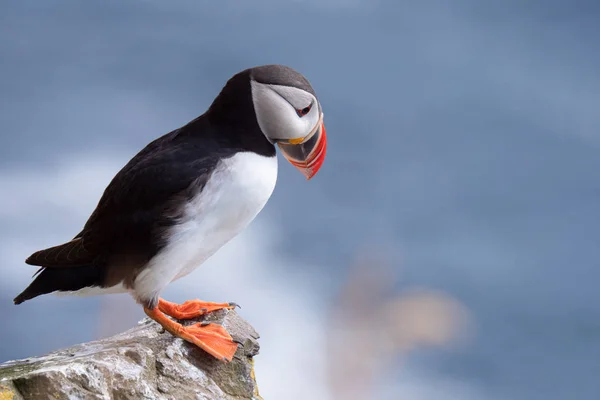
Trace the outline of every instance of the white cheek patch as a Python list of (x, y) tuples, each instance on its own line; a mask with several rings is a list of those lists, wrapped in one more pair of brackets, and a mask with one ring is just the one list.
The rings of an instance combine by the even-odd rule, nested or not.
[(269, 85), (270, 88), (277, 93), (282, 97), (288, 101), (296, 110), (301, 110), (308, 106), (316, 105), (316, 100), (313, 95), (303, 90), (297, 88), (284, 86), (273, 85)]
[[(312, 94), (300, 89), (291, 87), (263, 84), (251, 80), (252, 97), (258, 124), (266, 138), (272, 142), (276, 139), (294, 139), (303, 138), (309, 134), (318, 122), (319, 116), (318, 106), (315, 98)], [(310, 112), (301, 118), (295, 110), (301, 110), (309, 105), (312, 105)]]

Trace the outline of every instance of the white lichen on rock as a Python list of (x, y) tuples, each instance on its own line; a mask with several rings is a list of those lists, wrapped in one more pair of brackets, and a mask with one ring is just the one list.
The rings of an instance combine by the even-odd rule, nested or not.
[(253, 358), (258, 352), (258, 333), (234, 311), (223, 310), (212, 314), (207, 319), (222, 324), (234, 338), (243, 342), (231, 363), (219, 361), (192, 345), (163, 331), (161, 327), (149, 319), (142, 320), (135, 328), (107, 339), (79, 345), (43, 356), (0, 364), (0, 399), (23, 400), (51, 399), (62, 400), (112, 399), (193, 400), (260, 400), (253, 372)]

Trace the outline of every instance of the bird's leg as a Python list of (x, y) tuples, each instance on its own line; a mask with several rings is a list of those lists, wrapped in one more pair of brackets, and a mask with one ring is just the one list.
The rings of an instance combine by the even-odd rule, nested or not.
[(232, 309), (239, 305), (233, 303), (219, 303), (207, 302), (199, 300), (190, 300), (180, 304), (169, 302), (163, 299), (159, 299), (158, 306), (159, 310), (168, 315), (179, 320), (183, 320), (195, 318), (221, 309)]
[(174, 336), (179, 337), (199, 347), (214, 357), (227, 362), (231, 361), (237, 349), (238, 345), (221, 325), (206, 322), (198, 323), (188, 326), (184, 326), (170, 319), (157, 307), (153, 309), (144, 307), (145, 313), (151, 318), (158, 323)]

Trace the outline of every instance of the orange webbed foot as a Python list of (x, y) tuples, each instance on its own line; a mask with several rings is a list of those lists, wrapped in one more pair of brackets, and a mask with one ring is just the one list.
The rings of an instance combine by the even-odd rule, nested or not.
[(189, 326), (184, 326), (180, 334), (180, 337), (196, 345), (215, 357), (227, 362), (231, 361), (237, 349), (238, 345), (223, 326), (213, 323), (199, 323)]
[(237, 349), (239, 342), (235, 341), (223, 326), (213, 323), (207, 322), (203, 322), (188, 326), (184, 326), (168, 318), (158, 307), (151, 309), (144, 307), (144, 310), (148, 316), (157, 322), (173, 335), (181, 338), (199, 347), (214, 357), (226, 362), (231, 361)]
[(159, 298), (158, 308), (164, 313), (179, 320), (183, 320), (195, 318), (222, 309), (233, 309), (236, 307), (240, 307), (235, 303), (221, 303), (207, 302), (196, 299), (187, 301), (182, 304), (177, 304)]

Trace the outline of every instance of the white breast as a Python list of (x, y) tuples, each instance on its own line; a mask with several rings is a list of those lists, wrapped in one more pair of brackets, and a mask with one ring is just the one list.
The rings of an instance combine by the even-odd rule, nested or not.
[(169, 283), (190, 273), (242, 230), (254, 219), (264, 206), (273, 192), (277, 177), (277, 157), (264, 157), (251, 152), (243, 152), (221, 161), (204, 187), (185, 207), (180, 223), (175, 226), (167, 233), (168, 243), (149, 263), (136, 279), (134, 285), (135, 296), (140, 300), (148, 300), (156, 298)]

